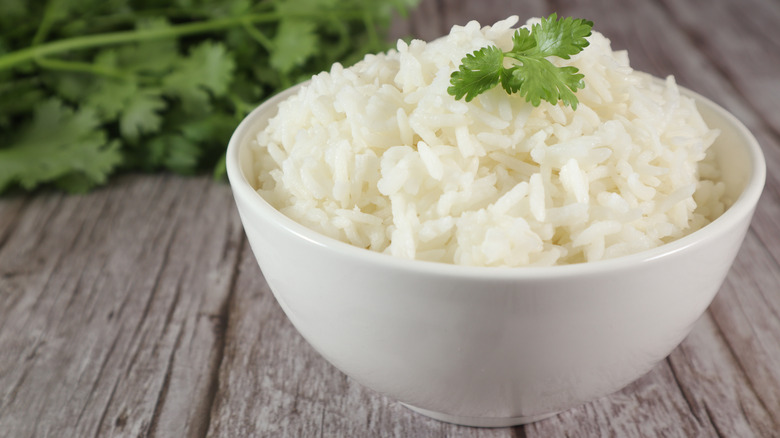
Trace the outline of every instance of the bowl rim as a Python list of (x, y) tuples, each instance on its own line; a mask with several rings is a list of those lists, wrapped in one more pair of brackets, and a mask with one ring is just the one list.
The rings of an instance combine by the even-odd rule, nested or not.
[[(713, 101), (687, 88), (677, 85), (681, 94), (694, 99), (696, 104), (707, 106), (735, 127), (746, 143), (752, 171), (743, 191), (731, 206), (715, 220), (701, 228), (674, 241), (640, 252), (608, 259), (564, 265), (503, 267), (462, 265), (430, 261), (406, 259), (354, 246), (315, 231), (291, 219), (269, 204), (251, 185), (239, 165), (240, 148), (246, 143), (247, 136), (256, 131), (255, 121), (267, 111), (274, 111), (280, 102), (293, 94), (310, 81), (306, 81), (289, 88), (269, 98), (248, 114), (239, 125), (229, 140), (226, 155), (226, 166), (229, 182), (237, 202), (249, 207), (279, 228), (314, 245), (331, 250), (343, 257), (360, 259), (364, 262), (375, 264), (402, 271), (443, 275), (461, 278), (521, 279), (577, 276), (599, 274), (629, 268), (669, 256), (728, 232), (738, 225), (746, 216), (752, 216), (764, 187), (766, 175), (766, 165), (762, 150), (756, 138), (737, 117)], [(663, 79), (654, 78), (657, 82)]]

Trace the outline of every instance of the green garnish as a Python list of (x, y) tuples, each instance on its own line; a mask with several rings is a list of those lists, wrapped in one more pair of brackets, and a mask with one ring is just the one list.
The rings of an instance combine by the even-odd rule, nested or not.
[[(500, 84), (508, 94), (518, 93), (534, 106), (538, 106), (542, 99), (554, 104), (560, 101), (576, 110), (578, 100), (573, 92), (584, 87), (584, 75), (579, 73), (577, 68), (569, 66), (557, 67), (546, 58), (552, 56), (567, 59), (578, 53), (589, 44), (586, 37), (590, 36), (593, 23), (587, 20), (569, 17), (558, 19), (554, 12), (547, 18), (542, 18), (541, 23), (532, 25), (530, 32), (527, 28), (519, 28), (513, 36), (513, 46), (510, 51), (504, 52), (496, 46), (485, 47), (470, 54), (463, 58), (459, 70), (452, 73), (448, 93), (459, 99), (465, 97), (466, 101), (470, 101), (478, 95)], [(511, 58), (515, 63), (509, 68), (504, 66), (504, 57)]]
[(412, 8), (417, 0), (179, 0), (167, 2), (143, 0), (0, 0), (0, 194), (11, 189), (33, 190), (41, 185), (58, 187), (70, 192), (82, 192), (103, 183), (117, 171), (167, 171), (188, 174), (215, 169), (216, 174), (224, 174), (224, 151), (231, 134), (246, 113), (278, 91), (331, 67), (336, 60), (348, 66), (366, 54), (387, 49), (386, 32), (394, 16)]

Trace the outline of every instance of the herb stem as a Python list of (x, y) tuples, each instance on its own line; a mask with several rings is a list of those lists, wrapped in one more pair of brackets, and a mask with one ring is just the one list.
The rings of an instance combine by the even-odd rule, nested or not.
[(272, 40), (259, 30), (249, 21), (244, 21), (242, 24), (247, 33), (256, 41), (265, 48), (269, 52), (272, 50), (274, 45)]
[(363, 16), (364, 23), (368, 32), (369, 40), (372, 47), (379, 47), (379, 38), (376, 32), (375, 24), (371, 15), (366, 11)]
[[(245, 16), (220, 18), (206, 21), (174, 25), (167, 27), (115, 32), (75, 37), (50, 42), (29, 47), (0, 56), (0, 71), (11, 68), (22, 63), (55, 54), (104, 46), (160, 39), (175, 38), (182, 36), (211, 32), (245, 25), (245, 23), (254, 23), (271, 22), (283, 18), (282, 14), (271, 12)], [(285, 13), (284, 17), (293, 15), (303, 17), (312, 17), (311, 13), (300, 12), (302, 13)], [(340, 11), (341, 17), (357, 11)]]
[(105, 68), (91, 63), (73, 61), (69, 61), (47, 58), (36, 58), (36, 63), (44, 69), (62, 71), (85, 73), (121, 79), (129, 79), (130, 76), (117, 70)]
[(42, 19), (32, 40), (31, 45), (36, 46), (40, 44), (46, 37), (51, 27), (55, 20), (55, 15), (54, 10), (56, 7), (55, 3), (59, 0), (49, 0), (46, 5)]

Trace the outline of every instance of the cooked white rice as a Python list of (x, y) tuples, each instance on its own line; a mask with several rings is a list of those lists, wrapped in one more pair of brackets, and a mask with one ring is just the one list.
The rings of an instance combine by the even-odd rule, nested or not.
[(447, 93), (450, 76), (465, 55), (491, 43), (509, 51), (517, 17), (512, 17), (485, 28), (475, 22), (453, 27), (449, 35), (429, 43), (398, 41), (397, 50), (370, 56), (349, 69), (336, 64), (281, 104), (278, 113), (254, 141), (256, 188), (261, 196), (290, 218), (321, 233), (356, 246), (400, 257), (466, 265), (507, 266), (568, 264), (616, 257), (656, 247), (698, 229), (724, 212), (723, 186), (712, 165), (699, 165), (718, 133), (705, 125), (691, 99), (681, 96), (672, 76), (662, 83), (630, 68), (626, 52), (611, 50), (609, 39), (594, 31), (587, 48), (569, 60), (551, 59), (557, 66), (573, 65), (585, 75), (586, 88), (578, 91), (578, 109), (543, 101), (537, 108), (498, 87), (468, 102), (456, 100)]

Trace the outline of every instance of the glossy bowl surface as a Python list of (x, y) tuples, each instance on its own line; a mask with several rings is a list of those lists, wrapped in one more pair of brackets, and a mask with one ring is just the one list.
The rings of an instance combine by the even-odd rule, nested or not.
[(765, 182), (765, 162), (759, 145), (742, 123), (718, 105), (686, 89), (681, 92), (694, 98), (706, 122), (722, 132), (713, 147), (734, 203), (723, 215), (699, 231), (655, 249), (615, 259), (564, 266), (525, 268), (468, 267), (400, 259), (365, 250), (325, 237), (289, 219), (262, 199), (249, 183), (251, 154), (246, 145), (275, 112), (278, 102), (298, 90), (293, 88), (268, 100), (245, 118), (232, 137), (227, 152), (227, 172), (245, 231), (264, 276), (284, 312), (303, 337), (328, 361), (357, 381), (424, 414), (445, 421), (474, 426), (508, 426), (534, 421), (618, 390), (646, 373), (681, 342), (717, 293), (741, 245)]

